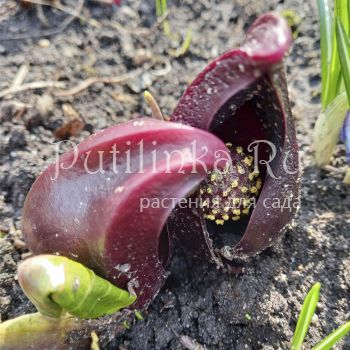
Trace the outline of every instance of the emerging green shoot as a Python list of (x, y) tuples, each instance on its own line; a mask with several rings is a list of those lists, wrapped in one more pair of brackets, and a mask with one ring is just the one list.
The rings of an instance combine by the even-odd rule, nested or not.
[(92, 331), (91, 334), (91, 343), (90, 350), (100, 350), (99, 344), (99, 340), (98, 336), (95, 331)]
[(332, 20), (331, 11), (329, 3), (329, 0), (318, 0), (318, 4), (320, 27), (321, 55), (321, 66), (322, 88), (322, 105), (323, 109), (326, 107), (329, 93), (328, 92), (330, 84), (329, 81), (330, 76), (329, 73), (329, 68), (331, 63), (332, 57)]
[(314, 140), (315, 159), (318, 166), (323, 166), (329, 163), (331, 156), (338, 141), (340, 132), (344, 121), (346, 111), (349, 105), (343, 94), (345, 82), (345, 88), (350, 90), (349, 57), (350, 59), (349, 42), (348, 38), (350, 23), (349, 18), (350, 0), (335, 0), (334, 5), (334, 14), (332, 15), (332, 7), (329, 0), (318, 0), (318, 4), (320, 25), (321, 51), (322, 100), (322, 111), (315, 125)]
[(140, 311), (136, 310), (134, 311), (136, 319), (140, 321), (144, 320), (144, 318), (141, 313)]
[(126, 330), (130, 330), (131, 328), (128, 322), (129, 321), (124, 320), (126, 321), (123, 321), (122, 325)]
[(245, 317), (247, 321), (251, 321), (252, 319), (251, 315), (247, 313), (246, 312)]
[[(167, 0), (157, 0), (155, 1), (156, 7), (156, 14), (158, 18), (160, 18), (166, 15), (167, 11)], [(167, 19), (163, 19), (162, 25), (163, 27), (163, 31), (166, 36), (170, 36), (171, 34), (171, 32), (169, 22)]]
[[(320, 288), (321, 287), (320, 283), (315, 283), (309, 292), (304, 301), (298, 320), (296, 328), (295, 333), (292, 340), (291, 350), (300, 350), (302, 346), (305, 337), (308, 331), (311, 321), (316, 309), (318, 300), (319, 300)], [(314, 347), (313, 350), (329, 350), (348, 333), (350, 332), (350, 322), (346, 323), (334, 331), (323, 340)]]
[(97, 318), (106, 315), (112, 314), (134, 303), (136, 297), (110, 283), (106, 280), (98, 276), (91, 270), (81, 264), (61, 256), (49, 255), (40, 255), (26, 260), (19, 266), (18, 273), (18, 280), (24, 292), (37, 308), (39, 312), (48, 317), (59, 318), (66, 312), (83, 319), (92, 318)]
[(185, 38), (181, 46), (174, 50), (169, 50), (169, 52), (172, 56), (177, 57), (183, 56), (189, 49), (191, 43), (192, 37), (192, 32), (191, 28), (188, 28), (186, 34)]
[(336, 19), (339, 19), (346, 29), (344, 32), (348, 32), (349, 24), (349, 0), (335, 0), (334, 7), (334, 16), (332, 19), (331, 8), (328, 0), (318, 0), (318, 5), (320, 21), (321, 56), (322, 94), (322, 107), (324, 111), (342, 90), (341, 85), (342, 81), (341, 66), (338, 53), (338, 45), (337, 26)]
[(340, 60), (341, 65), (341, 69), (345, 84), (345, 90), (346, 90), (349, 103), (350, 103), (350, 42), (348, 36), (340, 19), (337, 16), (336, 21), (336, 36), (338, 44), (338, 52)]
[[(341, 65), (341, 69), (345, 85), (345, 89), (347, 94), (348, 102), (350, 106), (350, 41), (342, 23), (340, 19), (337, 16), (336, 21), (336, 35), (338, 43), (338, 51)], [(347, 157), (348, 163), (350, 162), (349, 155), (350, 139), (349, 130), (348, 116), (345, 118), (342, 130), (342, 135), (341, 139), (345, 144), (347, 151)], [(350, 184), (350, 169), (348, 166), (344, 179), (344, 183), (348, 185)]]
[(314, 350), (329, 350), (340, 340), (346, 335), (350, 332), (350, 322), (347, 322), (347, 323), (341, 326), (329, 335), (322, 341), (316, 345), (313, 349)]
[(308, 294), (304, 301), (298, 320), (295, 332), (292, 341), (291, 350), (297, 350), (301, 349), (301, 346), (307, 333), (319, 299), (320, 287), (321, 287), (320, 283), (316, 283), (311, 289)]
[[(176, 36), (172, 33), (169, 22), (166, 18), (162, 18), (167, 15), (168, 10), (167, 5), (167, 0), (155, 0), (156, 14), (158, 18), (163, 20), (162, 21), (163, 31), (164, 35), (171, 39), (175, 40)], [(179, 57), (185, 54), (189, 49), (192, 38), (192, 31), (189, 27), (186, 32), (186, 35), (182, 44), (176, 49), (170, 49), (169, 52), (170, 55), (175, 57)]]
[(287, 20), (288, 24), (291, 28), (293, 37), (293, 39), (296, 39), (297, 38), (299, 34), (298, 27), (301, 21), (301, 19), (294, 10), (289, 9), (285, 9), (282, 13), (283, 17)]

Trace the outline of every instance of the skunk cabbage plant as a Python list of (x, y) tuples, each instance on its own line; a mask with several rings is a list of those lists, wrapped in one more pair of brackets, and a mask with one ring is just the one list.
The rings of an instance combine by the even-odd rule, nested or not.
[(297, 148), (283, 71), (282, 60), (291, 42), (291, 34), (285, 20), (275, 13), (268, 13), (259, 18), (248, 31), (245, 43), (238, 49), (227, 52), (208, 66), (187, 89), (172, 115), (171, 122), (147, 118), (142, 118), (111, 127), (93, 135), (49, 166), (33, 185), (26, 199), (23, 212), (23, 232), (30, 249), (36, 254), (59, 254), (81, 263), (120, 288), (136, 292), (137, 301), (131, 307), (146, 307), (158, 292), (166, 277), (166, 269), (171, 253), (171, 240), (174, 235), (194, 254), (222, 264), (225, 258), (245, 257), (261, 251), (276, 240), (293, 217), (298, 203), (299, 179)]
[[(137, 296), (136, 307), (146, 305), (150, 302), (161, 286), (166, 276), (165, 268), (169, 260), (171, 247), (168, 233), (163, 228), (166, 220), (177, 200), (184, 197), (197, 186), (206, 176), (207, 171), (213, 169), (217, 162), (220, 151), (226, 153), (227, 148), (216, 136), (204, 131), (183, 125), (149, 118), (142, 118), (108, 128), (90, 137), (71, 151), (61, 156), (56, 163), (49, 166), (33, 185), (25, 201), (23, 213), (23, 231), (30, 248), (35, 254), (59, 254), (80, 262), (100, 276), (106, 278), (112, 283), (123, 289), (134, 288)], [(158, 200), (157, 205), (148, 205), (150, 197)]]
[(299, 196), (299, 178), (298, 153), (294, 126), (289, 105), (286, 82), (281, 62), (291, 42), (291, 32), (285, 20), (275, 13), (267, 13), (256, 20), (247, 33), (246, 40), (240, 48), (227, 52), (206, 67), (186, 90), (172, 115), (171, 120), (207, 130), (216, 135), (228, 145), (234, 166), (226, 173), (213, 172), (193, 196), (201, 200), (203, 206), (197, 210), (190, 208), (176, 208), (168, 221), (169, 230), (178, 237), (183, 244), (200, 256), (205, 256), (221, 265), (222, 257), (230, 260), (254, 255), (273, 243), (293, 217), (298, 206)]

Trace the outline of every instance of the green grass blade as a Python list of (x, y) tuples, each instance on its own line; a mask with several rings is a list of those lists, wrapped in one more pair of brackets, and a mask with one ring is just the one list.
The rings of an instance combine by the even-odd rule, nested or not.
[[(335, 4), (335, 14), (334, 18), (339, 18), (345, 29), (346, 35), (348, 36), (350, 32), (350, 19), (349, 15), (350, 15), (349, 11), (350, 7), (350, 1), (348, 0), (337, 0)], [(342, 78), (342, 73), (341, 73), (338, 79), (337, 90), (337, 96), (340, 92), (344, 91), (344, 82)], [(339, 57), (339, 51), (338, 53), (337, 51), (338, 55)]]
[(314, 350), (329, 350), (340, 340), (350, 332), (350, 322), (347, 322), (347, 323), (341, 326), (329, 335), (322, 341), (316, 345), (313, 349)]
[(350, 1), (348, 0), (347, 1), (347, 6), (348, 4), (347, 8), (348, 6), (347, 10), (348, 20), (348, 25), (347, 32), (349, 35), (350, 31)]
[(168, 21), (169, 20), (164, 20), (163, 23), (163, 29), (164, 35), (165, 35), (169, 37), (171, 36), (171, 32), (170, 25)]
[(338, 52), (341, 65), (341, 69), (343, 77), (345, 83), (345, 87), (347, 94), (348, 100), (350, 103), (350, 43), (343, 25), (338, 17), (336, 19), (336, 36), (338, 43)]
[(167, 0), (161, 0), (161, 7), (162, 15), (164, 15), (166, 13), (167, 9)]
[[(338, 45), (336, 35), (336, 23), (334, 20), (333, 23), (332, 55), (330, 66), (328, 70), (328, 78), (326, 79), (327, 83), (325, 87), (325, 95), (324, 108), (328, 106), (341, 91), (342, 81), (341, 69), (339, 57), (338, 52)], [(349, 18), (349, 0), (335, 0), (334, 9), (334, 18), (339, 18), (347, 30), (348, 32), (350, 27)]]
[[(163, 29), (164, 35), (165, 35), (169, 37), (171, 36), (171, 32), (170, 25), (167, 19), (164, 19), (163, 24)], [(162, 16), (164, 16), (166, 14), (167, 10), (167, 0), (158, 0), (160, 1), (161, 15)]]
[(191, 28), (188, 28), (186, 32), (186, 35), (183, 43), (181, 47), (180, 54), (183, 55), (189, 50), (192, 38), (192, 32)]
[(155, 1), (156, 9), (156, 13), (157, 17), (161, 17), (162, 15), (162, 7), (161, 0), (157, 0)]
[(329, 88), (329, 69), (332, 57), (332, 47), (333, 33), (332, 18), (330, 6), (328, 0), (318, 0), (319, 24), (320, 28), (321, 50), (321, 65), (322, 87), (322, 104), (323, 110), (326, 106), (327, 89)]
[(291, 350), (297, 350), (301, 349), (301, 346), (307, 333), (318, 302), (320, 291), (320, 287), (321, 287), (320, 283), (315, 283), (307, 295), (304, 301), (298, 320), (295, 332), (292, 341)]
[(188, 28), (186, 34), (185, 38), (181, 46), (178, 48), (174, 50), (169, 50), (169, 54), (172, 56), (177, 57), (179, 57), (185, 54), (189, 50), (192, 38), (192, 32), (191, 28)]
[(335, 3), (335, 18), (338, 17), (346, 30), (347, 35), (349, 32), (349, 0), (337, 0)]

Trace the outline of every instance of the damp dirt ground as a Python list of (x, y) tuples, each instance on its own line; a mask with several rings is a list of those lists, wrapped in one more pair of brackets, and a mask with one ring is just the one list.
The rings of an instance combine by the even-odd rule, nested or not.
[[(193, 260), (177, 246), (169, 270), (169, 278), (144, 317), (127, 331), (114, 322), (96, 327), (102, 349), (138, 350), (159, 349), (184, 349), (179, 337), (186, 335), (209, 349), (288, 349), (302, 301), (312, 284), (318, 280), (322, 285), (320, 302), (305, 343), (305, 349), (309, 349), (335, 328), (350, 318), (350, 190), (342, 184), (342, 175), (338, 170), (344, 166), (344, 148), (339, 144), (331, 169), (319, 170), (314, 165), (312, 154), (312, 130), (320, 108), (320, 78), (319, 39), (316, 2), (300, 0), (230, 1), (199, 0), (169, 1), (169, 20), (174, 38), (164, 36), (156, 18), (153, 1), (123, 1), (123, 6), (114, 8), (85, 0), (80, 20), (74, 20), (65, 29), (61, 28), (69, 14), (46, 7), (44, 13), (49, 23), (47, 28), (40, 22), (35, 9), (19, 9), (14, 1), (0, 1), (0, 92), (10, 87), (22, 66), (28, 64), (24, 83), (36, 81), (60, 81), (68, 90), (91, 76), (119, 76), (138, 69), (142, 73), (131, 79), (117, 84), (96, 83), (78, 93), (56, 96), (57, 88), (48, 87), (8, 94), (0, 99), (0, 316), (3, 321), (35, 310), (22, 293), (16, 279), (16, 265), (29, 254), (21, 235), (21, 209), (27, 192), (36, 177), (56, 156), (54, 132), (66, 122), (63, 104), (69, 104), (84, 120), (84, 129), (70, 140), (77, 142), (98, 130), (150, 112), (142, 99), (142, 91), (147, 88), (156, 96), (164, 113), (170, 114), (187, 84), (214, 58), (239, 42), (248, 26), (260, 13), (270, 10), (290, 11), (301, 20), (296, 26), (294, 43), (285, 61), (291, 102), (297, 130), (302, 168), (301, 206), (293, 225), (278, 244), (246, 262), (238, 275), (231, 269), (220, 270), (210, 264)], [(171, 57), (169, 50), (178, 47), (177, 34), (184, 35), (187, 27), (192, 27), (193, 35), (189, 51), (180, 58)], [(67, 349), (83, 349), (83, 343), (76, 334)], [(336, 349), (350, 349), (349, 336)], [(44, 31), (56, 30), (56, 35), (41, 37)], [(66, 1), (67, 6), (74, 6), (75, 1)]]

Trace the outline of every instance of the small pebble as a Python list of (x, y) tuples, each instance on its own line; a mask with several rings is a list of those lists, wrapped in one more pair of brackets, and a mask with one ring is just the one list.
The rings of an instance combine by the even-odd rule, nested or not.
[(1, 45), (0, 46), (0, 54), (5, 54), (7, 51), (5, 47)]
[(47, 39), (40, 39), (38, 42), (39, 47), (44, 48), (48, 48), (50, 45), (50, 41)]

